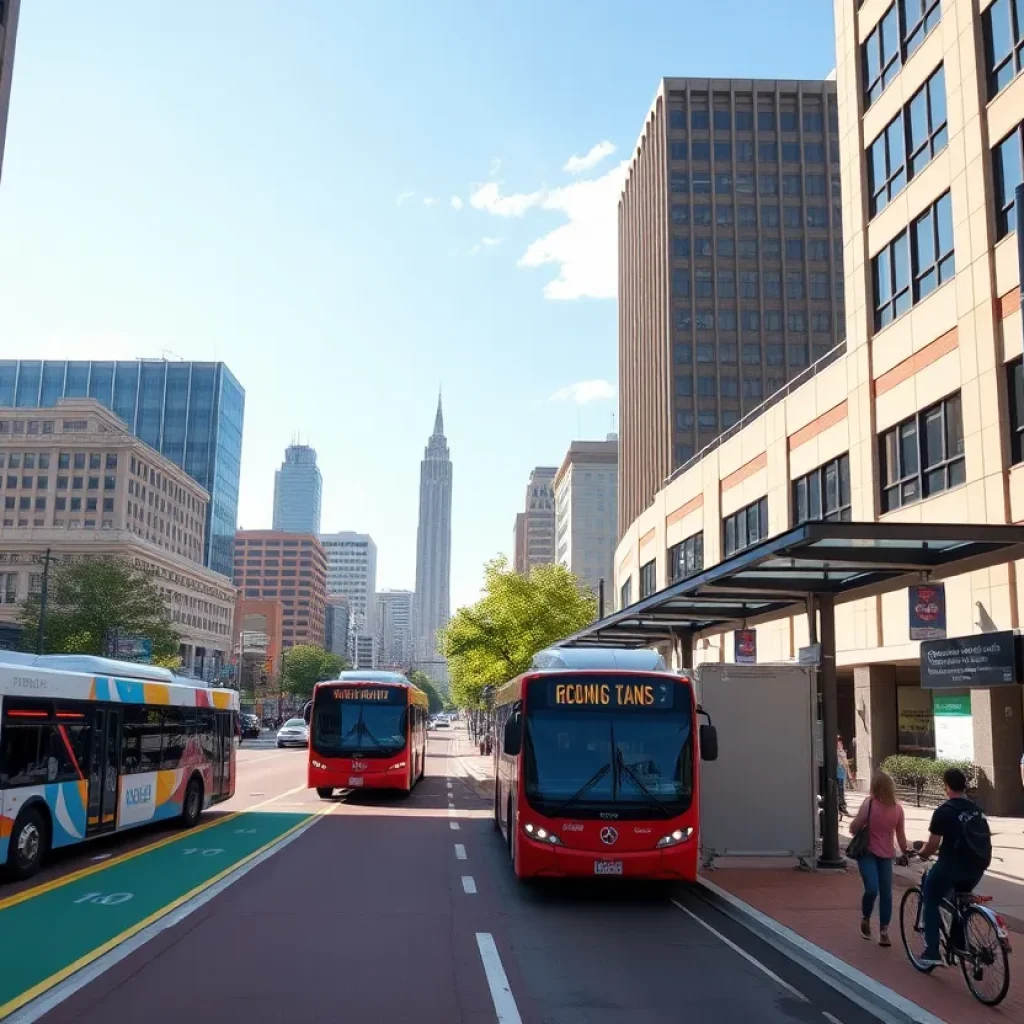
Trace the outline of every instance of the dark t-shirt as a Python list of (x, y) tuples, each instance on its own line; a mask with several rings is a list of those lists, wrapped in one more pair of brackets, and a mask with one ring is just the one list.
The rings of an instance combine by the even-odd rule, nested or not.
[(974, 812), (979, 810), (977, 804), (966, 798), (953, 798), (948, 800), (934, 811), (929, 828), (931, 834), (942, 836), (942, 841), (938, 854), (938, 860), (943, 863), (972, 870), (979, 866), (963, 841), (964, 829), (960, 816), (965, 812)]

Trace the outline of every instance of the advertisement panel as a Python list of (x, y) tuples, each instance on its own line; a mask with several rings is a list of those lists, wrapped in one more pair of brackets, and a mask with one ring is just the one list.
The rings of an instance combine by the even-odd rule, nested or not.
[(946, 635), (946, 609), (944, 583), (922, 585), (908, 587), (909, 607), (909, 634), (911, 640), (929, 640), (944, 639)]
[(960, 690), (1012, 684), (1021, 682), (1020, 652), (1020, 639), (1012, 630), (963, 637), (922, 642), (920, 666), (921, 686), (930, 689), (951, 689)]
[(757, 664), (757, 653), (756, 630), (750, 629), (742, 629), (734, 631), (734, 660), (736, 664)]
[(942, 759), (965, 760), (973, 761), (974, 757), (973, 729), (971, 696), (969, 692), (960, 694), (938, 693), (933, 694), (936, 756)]

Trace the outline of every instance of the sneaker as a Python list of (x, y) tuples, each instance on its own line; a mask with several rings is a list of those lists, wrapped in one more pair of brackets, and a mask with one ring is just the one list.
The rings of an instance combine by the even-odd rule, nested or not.
[(917, 960), (921, 966), (930, 967), (940, 967), (944, 965), (944, 962), (938, 954), (934, 954), (926, 950)]
[(879, 945), (882, 947), (890, 947), (891, 943), (887, 927), (880, 928), (879, 941)]
[(864, 939), (869, 940), (871, 939), (871, 924), (869, 918), (863, 918), (861, 922), (860, 929), (861, 934)]

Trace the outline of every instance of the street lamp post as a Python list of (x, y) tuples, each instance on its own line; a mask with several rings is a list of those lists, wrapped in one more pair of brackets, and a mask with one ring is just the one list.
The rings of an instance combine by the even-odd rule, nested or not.
[(48, 581), (51, 553), (51, 549), (47, 548), (45, 553), (42, 580), (37, 638), (37, 655), (43, 655), (45, 629), (45, 620), (47, 611), (48, 591)]

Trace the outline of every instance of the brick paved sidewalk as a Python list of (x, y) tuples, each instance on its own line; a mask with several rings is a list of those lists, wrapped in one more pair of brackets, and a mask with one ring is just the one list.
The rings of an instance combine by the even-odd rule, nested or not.
[(792, 866), (729, 866), (727, 861), (720, 861), (717, 869), (705, 875), (706, 879), (836, 957), (950, 1024), (970, 1024), (999, 1021), (1024, 1022), (1024, 977), (1019, 972), (1019, 953), (1024, 950), (1024, 934), (1010, 935), (1018, 956), (1010, 956), (1011, 991), (1001, 1006), (993, 1009), (982, 1006), (970, 994), (959, 968), (938, 969), (927, 977), (911, 967), (901, 943), (899, 924), (899, 901), (911, 880), (898, 877), (895, 884), (893, 920), (889, 929), (893, 945), (889, 950), (877, 946), (877, 910), (875, 916), (875, 939), (868, 943), (859, 934), (861, 885), (858, 872), (851, 866), (845, 873), (800, 871)]

